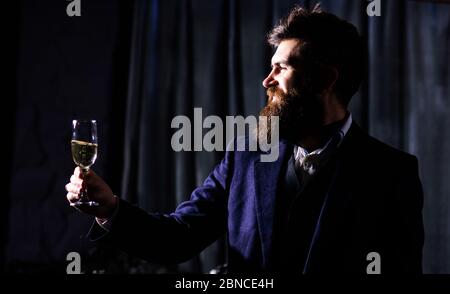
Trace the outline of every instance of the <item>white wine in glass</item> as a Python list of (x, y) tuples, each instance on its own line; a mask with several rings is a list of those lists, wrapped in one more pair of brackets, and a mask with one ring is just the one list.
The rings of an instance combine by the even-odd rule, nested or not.
[[(72, 132), (71, 149), (72, 157), (76, 165), (80, 167), (82, 173), (86, 174), (94, 163), (97, 157), (98, 146), (97, 131), (97, 125), (96, 120), (72, 120)], [(89, 199), (88, 192), (86, 189), (82, 189), (79, 194), (80, 198), (77, 202), (70, 203), (73, 206), (98, 206), (98, 203)]]

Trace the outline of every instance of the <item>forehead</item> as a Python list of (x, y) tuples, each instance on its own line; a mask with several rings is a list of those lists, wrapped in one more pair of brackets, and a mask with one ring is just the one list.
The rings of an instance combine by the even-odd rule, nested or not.
[(272, 64), (282, 62), (287, 62), (292, 60), (293, 59), (299, 59), (300, 57), (300, 51), (301, 41), (297, 39), (288, 39), (282, 41), (277, 48), (276, 52), (275, 53), (272, 58)]

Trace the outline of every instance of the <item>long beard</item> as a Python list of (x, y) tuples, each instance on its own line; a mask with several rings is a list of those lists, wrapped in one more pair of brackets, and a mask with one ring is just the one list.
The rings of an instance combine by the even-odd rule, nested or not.
[[(291, 89), (286, 93), (276, 87), (272, 87), (267, 90), (268, 102), (266, 106), (260, 111), (260, 116), (267, 116), (270, 122), (270, 116), (279, 116), (279, 137), (295, 142), (312, 131), (319, 123), (322, 113), (322, 107), (320, 104), (320, 100), (317, 95), (313, 95), (303, 89), (299, 91), (296, 89)], [(264, 137), (268, 141), (271, 137), (271, 127), (270, 123), (265, 124), (260, 118), (258, 125), (258, 130), (257, 134), (260, 142)], [(278, 99), (274, 100), (275, 95)]]

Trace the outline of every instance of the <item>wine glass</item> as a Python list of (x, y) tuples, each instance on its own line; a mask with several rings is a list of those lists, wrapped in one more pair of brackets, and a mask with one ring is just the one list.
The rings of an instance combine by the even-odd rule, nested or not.
[[(76, 165), (80, 167), (81, 172), (85, 175), (88, 173), (89, 169), (94, 163), (97, 157), (98, 142), (97, 137), (97, 124), (96, 120), (72, 120), (72, 132), (71, 149), (72, 157)], [(71, 206), (98, 206), (99, 204), (95, 201), (91, 201), (89, 198), (87, 189), (82, 188), (79, 195), (80, 199), (76, 202), (71, 203)]]

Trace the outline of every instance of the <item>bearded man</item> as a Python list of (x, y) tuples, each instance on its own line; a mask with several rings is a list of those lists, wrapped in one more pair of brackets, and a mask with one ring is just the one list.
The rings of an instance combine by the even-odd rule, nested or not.
[[(267, 90), (268, 102), (261, 115), (279, 117), (279, 158), (273, 162), (261, 162), (260, 151), (227, 151), (224, 157), (201, 186), (194, 190), (189, 200), (180, 204), (171, 215), (150, 214), (115, 196), (107, 184), (91, 170), (87, 176), (82, 176), (77, 168), (66, 187), (69, 203), (77, 202), (81, 188), (87, 186), (91, 198), (99, 203), (99, 207), (77, 207), (82, 211), (95, 216), (96, 220), (90, 232), (91, 240), (112, 244), (125, 251), (152, 261), (162, 263), (178, 263), (188, 260), (226, 233), (228, 238), (228, 272), (331, 273), (421, 273), (424, 236), (422, 215), (423, 195), (416, 158), (386, 145), (367, 135), (353, 120), (348, 108), (349, 101), (357, 91), (364, 73), (364, 41), (353, 25), (317, 7), (310, 11), (296, 6), (269, 34), (268, 41), (277, 49), (271, 60), (272, 68), (263, 85)], [(268, 136), (269, 128), (261, 123), (256, 137)], [(237, 138), (235, 144), (248, 138)]]

